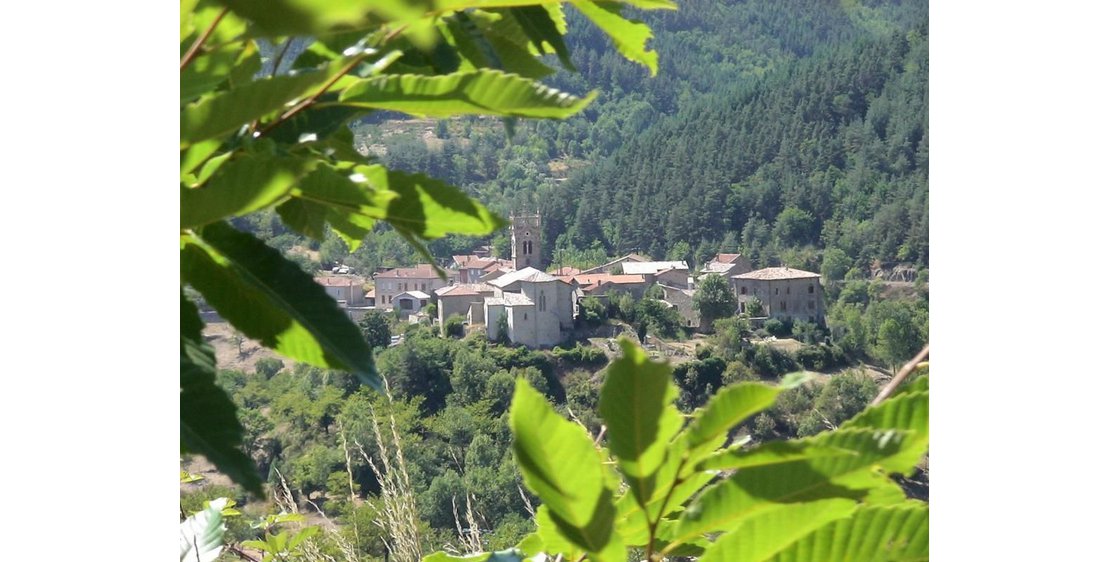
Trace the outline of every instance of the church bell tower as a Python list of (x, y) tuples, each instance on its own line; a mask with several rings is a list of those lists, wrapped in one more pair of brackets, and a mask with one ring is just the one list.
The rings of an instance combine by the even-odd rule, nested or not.
[(519, 270), (530, 267), (542, 270), (541, 255), (541, 218), (538, 212), (530, 214), (511, 214), (511, 239), (512, 247), (511, 256), (515, 269)]

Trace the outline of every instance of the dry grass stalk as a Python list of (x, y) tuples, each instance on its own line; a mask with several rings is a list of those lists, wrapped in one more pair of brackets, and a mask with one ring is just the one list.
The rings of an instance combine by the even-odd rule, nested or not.
[[(358, 499), (353, 480), (352, 459), (341, 420), (339, 420), (340, 435), (344, 453), (350, 493), (351, 504), (353, 508), (358, 506)], [(356, 516), (353, 521), (353, 530), (355, 538), (355, 546), (360, 548), (360, 535)]]
[[(359, 562), (359, 558), (353, 545), (339, 533), (338, 529), (316, 504), (310, 500), (305, 500), (311, 504), (328, 525), (320, 525), (323, 535), (343, 554), (343, 562)], [(292, 494), (283, 475), (275, 468), (280, 486), (275, 490), (274, 495), (275, 502), (282, 511), (288, 513), (300, 513), (297, 503)], [(339, 562), (336, 558), (322, 551), (317, 538), (313, 537), (307, 539), (301, 543), (301, 548), (306, 559), (312, 562)]]
[[(388, 445), (382, 434), (380, 424), (375, 410), (371, 408), (370, 412), (375, 439), (381, 459), (381, 467), (367, 454), (361, 443), (354, 441), (360, 453), (369, 465), (380, 485), (382, 505), (375, 520), (376, 524), (384, 530), (389, 537), (385, 542), (392, 562), (419, 562), (421, 558), (420, 538), (415, 498), (403, 456), (402, 445), (394, 415), (389, 414), (391, 441)], [(386, 398), (392, 403), (392, 397), (386, 384)]]
[(484, 551), (481, 540), (481, 529), (477, 520), (480, 516), (484, 522), (484, 518), (480, 514), (476, 515), (471, 501), (473, 496), (468, 494), (465, 498), (466, 500), (466, 507), (465, 516), (467, 520), (467, 528), (464, 530), (458, 516), (458, 511), (455, 497), (452, 495), (452, 508), (458, 534), (460, 547), (458, 551), (463, 554), (480, 553)]
[(523, 489), (518, 485), (518, 491), (525, 505), (526, 510), (529, 514), (530, 518), (534, 520), (536, 515), (534, 508), (532, 504), (525, 493)]

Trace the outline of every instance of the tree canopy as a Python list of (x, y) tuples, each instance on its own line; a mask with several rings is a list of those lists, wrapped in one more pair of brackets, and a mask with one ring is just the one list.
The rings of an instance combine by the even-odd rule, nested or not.
[(738, 304), (737, 298), (726, 278), (718, 274), (708, 274), (701, 281), (693, 297), (694, 303), (700, 313), (703, 322), (709, 324), (718, 319), (732, 316), (736, 311)]

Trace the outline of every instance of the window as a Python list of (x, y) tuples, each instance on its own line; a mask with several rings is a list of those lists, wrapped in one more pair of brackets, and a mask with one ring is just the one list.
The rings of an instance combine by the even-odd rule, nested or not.
[(422, 307), (427, 305), (428, 303), (426, 299), (421, 299), (421, 305)]
[(525, 312), (523, 316), (524, 320), (527, 320), (528, 318), (528, 316), (526, 312)]
[(421, 291), (426, 291), (426, 284), (424, 283), (420, 283)]
[(743, 295), (747, 295), (747, 288), (746, 286), (742, 286), (740, 290), (740, 294)]
[(815, 309), (815, 301), (811, 300), (808, 303), (808, 309), (812, 310)]
[(388, 303), (392, 303), (393, 297), (394, 296), (390, 295), (388, 297)]
[(811, 283), (808, 288), (808, 293), (813, 294), (814, 292), (814, 287)]
[(742, 302), (740, 304), (740, 311), (741, 313), (745, 313), (746, 311), (746, 303)]
[(546, 299), (545, 295), (543, 291), (541, 291), (539, 298), (539, 310), (542, 311), (546, 311)]
[(774, 293), (776, 295), (780, 294), (779, 293), (779, 288), (775, 288)]
[(412, 310), (413, 307), (413, 303), (411, 299), (400, 299), (400, 308), (403, 310)]
[(786, 301), (781, 301), (780, 304), (781, 304), (780, 311), (783, 312), (787, 312), (787, 305)]
[(789, 295), (790, 293), (790, 288), (788, 285), (786, 288), (786, 294)]

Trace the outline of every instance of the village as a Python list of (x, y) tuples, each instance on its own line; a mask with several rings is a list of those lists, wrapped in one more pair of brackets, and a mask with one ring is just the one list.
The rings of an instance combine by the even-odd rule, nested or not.
[(442, 278), (434, 265), (426, 263), (378, 272), (368, 279), (341, 267), (314, 277), (354, 321), (372, 311), (395, 314), (398, 318), (412, 322), (424, 321), (443, 326), (451, 316), (461, 316), (470, 330), (483, 329), (490, 341), (499, 338), (499, 330), (506, 330), (507, 341), (531, 348), (549, 348), (566, 341), (581, 317), (583, 300), (592, 297), (606, 303), (616, 295), (626, 294), (637, 300), (648, 298), (649, 288), (658, 287), (653, 293), (668, 308), (674, 309), (687, 329), (703, 332), (711, 328), (694, 303), (695, 291), (709, 274), (725, 278), (738, 303), (733, 314), (750, 316), (754, 321), (771, 318), (824, 324), (824, 300), (820, 274), (786, 267), (773, 267), (754, 270), (750, 260), (739, 254), (719, 254), (695, 272), (685, 261), (655, 261), (634, 252), (588, 269), (561, 267), (545, 272), (542, 258), (542, 217), (537, 213), (511, 215), (511, 258), (503, 260), (493, 256), (489, 247), (478, 248), (468, 255), (454, 255)]

